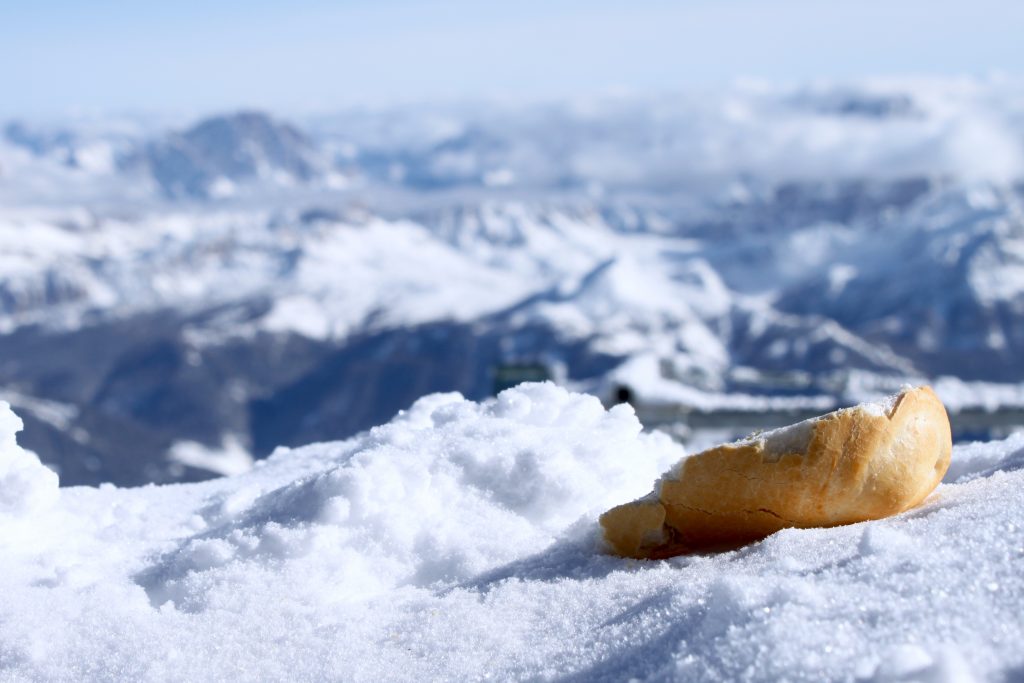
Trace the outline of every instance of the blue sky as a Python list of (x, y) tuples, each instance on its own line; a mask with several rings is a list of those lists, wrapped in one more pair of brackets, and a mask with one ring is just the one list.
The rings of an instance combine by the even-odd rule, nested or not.
[(0, 114), (40, 115), (85, 111), (207, 111), (242, 106), (268, 107), (283, 112), (322, 111), (356, 105), (493, 97), (536, 99), (613, 90), (676, 90), (752, 78), (786, 82), (878, 76), (1024, 74), (1024, 3), (1017, 0), (930, 1), (916, 0), (723, 0), (610, 2), (606, 0), (551, 2), (520, 0), (514, 3), (454, 0), (427, 3), (404, 0), (333, 2), (307, 0), (279, 3), (257, 0), (150, 2), (44, 0), (0, 2)]

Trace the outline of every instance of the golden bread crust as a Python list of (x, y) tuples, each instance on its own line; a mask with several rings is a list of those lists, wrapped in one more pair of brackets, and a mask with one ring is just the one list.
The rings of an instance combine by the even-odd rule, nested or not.
[(887, 415), (858, 406), (828, 414), (810, 424), (805, 452), (771, 452), (771, 445), (756, 439), (716, 447), (686, 458), (676, 476), (663, 479), (657, 495), (614, 508), (600, 517), (606, 539), (615, 553), (628, 557), (653, 558), (697, 550), (734, 546), (757, 540), (786, 527), (832, 526), (891, 516), (917, 505), (936, 487), (948, 467), (952, 448), (948, 417), (942, 403), (928, 386), (902, 392)]

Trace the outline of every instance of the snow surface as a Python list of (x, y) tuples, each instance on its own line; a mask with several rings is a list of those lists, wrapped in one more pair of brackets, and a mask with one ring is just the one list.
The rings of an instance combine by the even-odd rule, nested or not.
[(685, 454), (665, 436), (644, 433), (628, 405), (605, 411), (596, 399), (547, 384), (518, 386), (481, 405), (449, 393), (425, 397), (390, 423), (343, 442), (280, 451), (247, 473), (199, 484), (137, 488), (56, 488), (56, 477), (14, 443), (19, 422), (5, 405), (0, 411), (0, 674), (2, 680), (589, 680), (997, 680), (1024, 675), (1024, 439), (956, 448), (949, 478), (921, 507), (894, 518), (832, 529), (788, 530), (735, 552), (651, 562), (618, 559), (602, 553), (595, 519), (600, 510), (645, 493), (657, 475)]
[(227, 434), (223, 439), (221, 446), (212, 448), (193, 441), (179, 441), (174, 443), (168, 451), (168, 458), (172, 461), (177, 463), (223, 475), (232, 475), (247, 472), (253, 467), (254, 459), (233, 434)]
[(52, 505), (57, 498), (58, 478), (56, 474), (44, 466), (34, 454), (19, 447), (16, 441), (16, 433), (24, 427), (21, 419), (11, 411), (9, 403), (0, 400), (0, 525), (4, 524), (6, 515), (17, 516), (38, 512)]

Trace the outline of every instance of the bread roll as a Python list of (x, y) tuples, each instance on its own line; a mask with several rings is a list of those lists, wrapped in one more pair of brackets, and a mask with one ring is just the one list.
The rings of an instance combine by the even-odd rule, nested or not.
[(921, 503), (938, 484), (949, 466), (952, 447), (950, 425), (944, 406), (929, 387), (908, 388), (882, 404), (863, 404), (688, 456), (662, 477), (648, 497), (607, 510), (600, 519), (607, 542), (614, 553), (628, 557), (653, 559), (702, 550), (723, 549), (758, 540), (785, 527), (825, 527), (881, 518), (901, 512)]

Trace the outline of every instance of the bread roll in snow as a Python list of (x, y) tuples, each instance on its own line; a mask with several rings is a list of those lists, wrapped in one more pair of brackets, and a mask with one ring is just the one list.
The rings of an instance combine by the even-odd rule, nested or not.
[(644, 498), (606, 511), (600, 521), (611, 549), (619, 555), (637, 558), (661, 558), (693, 551), (732, 547), (760, 539), (785, 527), (820, 527), (847, 524), (894, 515), (918, 504), (938, 485), (949, 465), (952, 447), (950, 425), (944, 406), (929, 387), (908, 388), (882, 404), (862, 404), (686, 457), (657, 483), (653, 492)]

